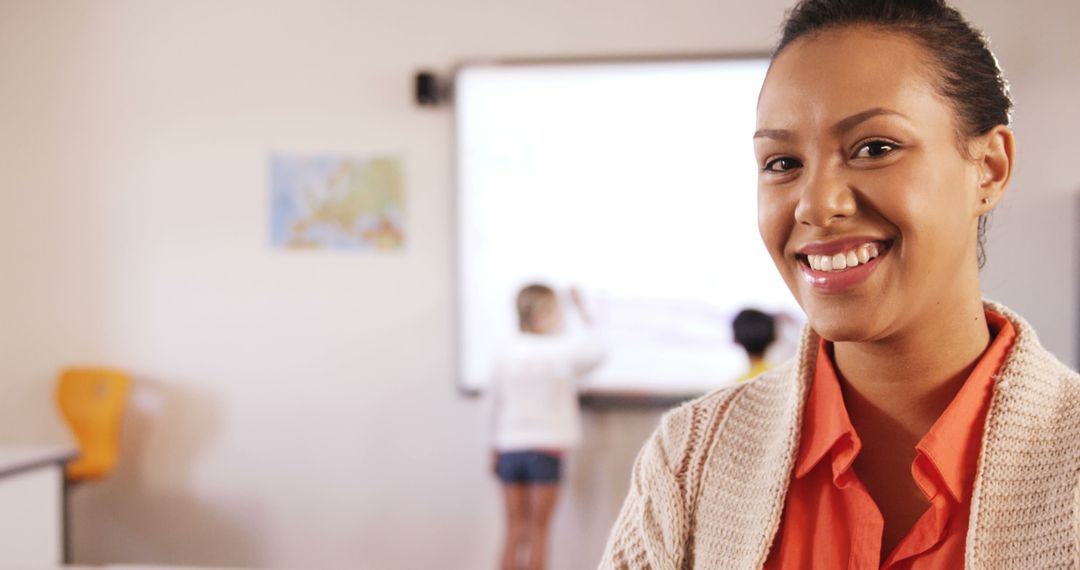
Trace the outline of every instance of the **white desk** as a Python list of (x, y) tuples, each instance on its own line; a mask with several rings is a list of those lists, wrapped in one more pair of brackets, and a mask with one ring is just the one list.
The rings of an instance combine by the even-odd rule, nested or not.
[(64, 464), (76, 456), (76, 450), (70, 445), (0, 444), (0, 567), (14, 565), (58, 565), (63, 563), (65, 551), (65, 519)]

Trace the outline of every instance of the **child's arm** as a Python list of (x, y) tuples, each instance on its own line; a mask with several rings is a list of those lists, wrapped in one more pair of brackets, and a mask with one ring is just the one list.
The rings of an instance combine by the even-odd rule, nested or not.
[(493, 473), (497, 475), (497, 458), (496, 443), (500, 409), (500, 378), (502, 370), (501, 361), (497, 361), (493, 368), (484, 397), (488, 419), (488, 438), (491, 448), (489, 469)]
[(586, 308), (580, 290), (575, 287), (571, 287), (568, 292), (568, 294), (575, 308), (583, 323), (587, 326), (591, 326), (593, 323), (591, 317)]
[(593, 321), (587, 309), (581, 291), (575, 287), (569, 287), (568, 295), (577, 313), (588, 330), (588, 334), (582, 336), (573, 354), (573, 366), (576, 374), (583, 375), (590, 372), (602, 363), (608, 352), (607, 346), (596, 337), (595, 332), (592, 328)]

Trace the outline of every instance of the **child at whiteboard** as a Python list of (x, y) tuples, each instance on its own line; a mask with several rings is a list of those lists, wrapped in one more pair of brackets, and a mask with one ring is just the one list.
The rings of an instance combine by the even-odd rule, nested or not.
[(766, 357), (766, 352), (770, 346), (777, 338), (776, 329), (776, 319), (771, 315), (753, 308), (747, 308), (739, 311), (732, 324), (734, 341), (743, 348), (746, 353), (749, 364), (749, 369), (735, 381), (741, 383), (757, 377), (771, 367)]
[[(493, 471), (502, 483), (507, 519), (507, 531), (501, 566), (505, 570), (517, 570), (521, 558), (525, 559), (530, 570), (544, 569), (549, 524), (557, 496), (564, 453), (579, 443), (581, 436), (578, 381), (600, 363), (604, 355), (604, 349), (592, 338), (564, 334), (564, 313), (555, 292), (545, 285), (533, 284), (523, 288), (517, 295), (516, 304), (520, 333), (503, 347), (496, 361), (491, 387), (493, 410)], [(585, 323), (590, 323), (579, 294), (571, 289), (569, 298)]]

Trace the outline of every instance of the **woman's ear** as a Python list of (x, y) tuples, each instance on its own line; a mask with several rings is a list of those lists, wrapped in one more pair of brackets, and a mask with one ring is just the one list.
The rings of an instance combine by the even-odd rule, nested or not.
[(1011, 129), (1004, 125), (998, 125), (980, 137), (980, 143), (977, 148), (976, 158), (980, 172), (978, 191), (978, 215), (984, 215), (990, 212), (996, 205), (1005, 191), (1011, 178), (1014, 165), (1015, 140)]

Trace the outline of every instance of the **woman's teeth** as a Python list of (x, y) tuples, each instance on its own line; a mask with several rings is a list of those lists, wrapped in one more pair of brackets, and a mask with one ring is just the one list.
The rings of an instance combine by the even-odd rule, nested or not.
[(881, 254), (878, 245), (874, 243), (867, 243), (859, 246), (851, 250), (833, 255), (807, 255), (808, 263), (812, 269), (820, 271), (840, 271), (858, 266), (865, 263)]

